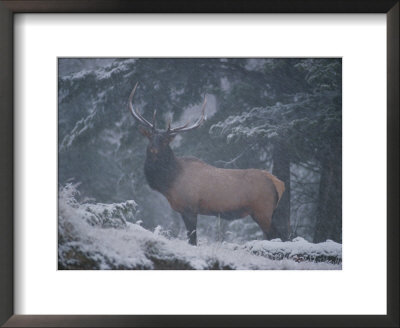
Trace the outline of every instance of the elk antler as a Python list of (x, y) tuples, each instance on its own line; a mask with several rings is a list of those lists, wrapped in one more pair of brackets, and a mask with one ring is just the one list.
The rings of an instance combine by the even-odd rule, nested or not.
[[(192, 130), (198, 127), (202, 124), (205, 119), (205, 110), (207, 102), (206, 98), (204, 98), (204, 102), (202, 108), (202, 115), (193, 125), (189, 126), (189, 122), (188, 122), (182, 126), (171, 129), (170, 122), (169, 122), (167, 130), (168, 134), (175, 134)], [(132, 102), (136, 89), (138, 85), (138, 81), (134, 87), (129, 97), (128, 107), (130, 111), (134, 118), (144, 125), (150, 128), (154, 131), (155, 129), (155, 123), (156, 111), (154, 111), (153, 118), (153, 123), (151, 123), (145, 119), (142, 115), (133, 108)]]
[(155, 128), (155, 116), (156, 112), (154, 112), (153, 119), (153, 124), (148, 121), (143, 117), (135, 110), (134, 109), (132, 105), (132, 100), (135, 93), (136, 89), (138, 85), (138, 82), (137, 82), (134, 87), (129, 97), (128, 107), (130, 111), (134, 118), (140, 122), (142, 124), (152, 129), (153, 131)]
[(193, 125), (189, 126), (189, 122), (188, 122), (182, 126), (175, 128), (171, 129), (169, 124), (167, 131), (167, 132), (171, 134), (175, 134), (192, 130), (198, 127), (202, 124), (205, 119), (205, 110), (207, 102), (206, 98), (204, 98), (204, 102), (202, 106), (202, 114), (201, 116)]

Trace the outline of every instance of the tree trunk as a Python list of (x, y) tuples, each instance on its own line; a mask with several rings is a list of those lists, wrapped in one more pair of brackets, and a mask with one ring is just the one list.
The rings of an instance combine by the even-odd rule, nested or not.
[(328, 238), (337, 242), (342, 242), (342, 174), (341, 161), (336, 159), (337, 160), (327, 160), (322, 161), (321, 177), (320, 180), (318, 205), (317, 210), (317, 220), (314, 235), (314, 242), (316, 243), (326, 241)]
[(287, 240), (291, 237), (290, 214), (290, 194), (291, 190), (290, 185), (290, 160), (287, 149), (285, 144), (281, 142), (274, 144), (273, 155), (273, 167), (272, 174), (284, 182), (285, 186), (285, 190), (282, 197), (279, 202), (279, 204), (273, 215), (272, 222), (271, 236), (274, 238), (280, 238), (283, 240)]

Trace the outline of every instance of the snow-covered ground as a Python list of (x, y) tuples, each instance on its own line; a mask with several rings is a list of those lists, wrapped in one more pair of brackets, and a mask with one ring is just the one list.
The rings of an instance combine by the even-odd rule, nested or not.
[(75, 199), (78, 193), (74, 185), (69, 184), (59, 190), (59, 269), (169, 269), (173, 270), (192, 269), (226, 269), (253, 270), (258, 269), (267, 270), (271, 269), (284, 270), (340, 270), (342, 259), (342, 245), (332, 241), (328, 241), (318, 244), (311, 243), (299, 237), (290, 242), (258, 240), (238, 244), (234, 243), (202, 241), (200, 237), (198, 247), (189, 245), (186, 240), (171, 238), (161, 227), (157, 227), (154, 232), (145, 229), (137, 222), (135, 217), (137, 206), (133, 200), (118, 204), (80, 203)]

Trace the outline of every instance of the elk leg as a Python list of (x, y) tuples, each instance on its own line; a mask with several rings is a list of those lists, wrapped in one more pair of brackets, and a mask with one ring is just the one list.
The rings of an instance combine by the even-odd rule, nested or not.
[(267, 240), (272, 239), (274, 234), (273, 227), (271, 227), (272, 215), (268, 216), (269, 215), (251, 215), (254, 221), (256, 221), (264, 233), (264, 234)]
[(219, 212), (218, 216), (217, 231), (218, 241), (221, 242), (223, 241), (223, 236), (221, 226), (221, 216)]
[(274, 239), (277, 238), (277, 233), (275, 228), (273, 225), (269, 228), (271, 229), (267, 232), (264, 232), (265, 239), (268, 240)]
[(183, 213), (182, 216), (184, 222), (187, 230), (187, 236), (191, 245), (197, 245), (197, 234), (196, 230), (197, 226), (197, 215), (193, 214)]
[(290, 224), (288, 227), (283, 226), (284, 222), (278, 222), (276, 216), (276, 211), (273, 212), (271, 226), (269, 236), (266, 237), (269, 239), (279, 238), (283, 241), (288, 241), (290, 236), (289, 234), (291, 230)]

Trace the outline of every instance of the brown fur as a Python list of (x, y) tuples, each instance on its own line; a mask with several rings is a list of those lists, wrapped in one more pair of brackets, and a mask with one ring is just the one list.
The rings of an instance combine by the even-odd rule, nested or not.
[(275, 187), (278, 194), (278, 203), (282, 196), (284, 191), (285, 191), (285, 186), (283, 182), (276, 177), (270, 173), (266, 171), (263, 171), (269, 179), (271, 179)]
[(238, 218), (250, 215), (260, 226), (265, 233), (269, 232), (271, 223), (272, 215), (284, 190), (284, 183), (268, 172), (263, 170), (251, 169), (225, 169), (214, 167), (194, 158), (177, 158), (181, 168), (181, 171), (174, 182), (165, 195), (173, 209), (180, 213), (187, 212), (206, 215), (221, 215), (223, 218), (223, 213), (234, 213)]

